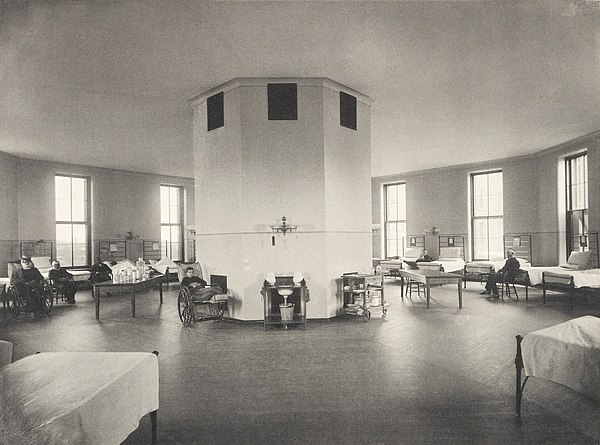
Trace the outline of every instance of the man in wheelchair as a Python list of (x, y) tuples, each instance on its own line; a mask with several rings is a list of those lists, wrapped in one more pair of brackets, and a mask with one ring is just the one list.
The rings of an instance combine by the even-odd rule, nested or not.
[(27, 310), (34, 313), (35, 318), (43, 316), (46, 311), (44, 300), (44, 291), (45, 280), (39, 271), (34, 265), (30, 256), (23, 255), (21, 259), (21, 268), (16, 267), (11, 276), (10, 280), (10, 284), (14, 286), (17, 292), (25, 302)]
[(194, 267), (187, 267), (185, 271), (186, 276), (181, 280), (180, 287), (187, 287), (190, 289), (192, 296), (195, 301), (205, 301), (211, 299), (215, 295), (219, 294), (222, 292), (220, 288), (212, 286), (208, 286), (207, 282), (198, 276), (194, 276)]

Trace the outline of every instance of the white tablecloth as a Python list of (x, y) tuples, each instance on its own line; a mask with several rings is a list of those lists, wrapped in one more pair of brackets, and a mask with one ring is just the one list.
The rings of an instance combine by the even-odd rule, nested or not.
[[(77, 444), (120, 444), (133, 431), (137, 428), (142, 417), (158, 408), (158, 357), (151, 353), (127, 352), (60, 352), (56, 353), (42, 353), (26, 357), (0, 369), (0, 443), (21, 444), (54, 444), (58, 445)], [(149, 442), (152, 431), (148, 431)]]
[(522, 355), (526, 375), (547, 379), (567, 386), (600, 402), (600, 318), (589, 316), (584, 316), (547, 328), (532, 332), (524, 336), (522, 343)]

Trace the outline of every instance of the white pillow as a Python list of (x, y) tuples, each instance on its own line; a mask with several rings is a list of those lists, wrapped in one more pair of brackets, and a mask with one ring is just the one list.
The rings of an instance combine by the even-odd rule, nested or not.
[(530, 264), (526, 259), (520, 258), (515, 258), (518, 260), (520, 267), (529, 267), (530, 265)]
[(578, 269), (586, 269), (589, 263), (591, 256), (591, 251), (580, 252), (572, 251), (566, 264), (578, 266)]
[(162, 274), (166, 274), (166, 270), (168, 267), (171, 274), (171, 272), (175, 272), (178, 270), (178, 266), (174, 261), (167, 257), (163, 257), (152, 266), (155, 270)]
[(461, 247), (441, 247), (440, 249), (440, 253), (438, 259), (459, 259), (461, 258), (460, 253), (461, 255)]
[(560, 264), (559, 267), (570, 270), (579, 270), (580, 268), (580, 266), (574, 264), (564, 263), (562, 264)]
[(404, 253), (403, 258), (408, 259), (413, 259), (411, 258), (417, 259), (420, 257), (423, 249), (422, 248), (414, 247), (408, 247), (410, 248), (406, 248)]

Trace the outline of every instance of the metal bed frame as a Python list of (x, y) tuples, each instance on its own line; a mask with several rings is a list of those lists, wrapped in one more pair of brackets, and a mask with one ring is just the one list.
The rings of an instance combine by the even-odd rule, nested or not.
[[(532, 259), (532, 235), (528, 234), (505, 234), (503, 240), (504, 252), (508, 249), (514, 249), (516, 257), (525, 259), (531, 263)], [(494, 268), (492, 264), (483, 266), (471, 265), (467, 263), (464, 269), (464, 276), (463, 280), (465, 289), (467, 285), (467, 281), (472, 281), (481, 283), (482, 285), (484, 276), (494, 272)], [(518, 277), (514, 284), (522, 285), (526, 287), (526, 300), (528, 295), (529, 280), (528, 276), (526, 277)]]
[[(546, 293), (550, 291), (569, 295), (571, 309), (574, 309), (574, 298), (576, 294), (584, 294), (591, 291), (596, 293), (599, 291), (588, 288), (576, 288), (573, 275), (566, 273), (563, 274), (554, 272), (542, 272), (543, 303), (546, 304)], [(592, 252), (590, 260), (590, 269), (600, 267), (600, 252), (598, 242), (598, 232), (585, 234), (586, 246), (579, 246)], [(576, 235), (577, 240), (579, 243), (579, 235)]]
[[(456, 234), (438, 235), (438, 246), (440, 249), (444, 247), (461, 247), (460, 256), (464, 261), (465, 257), (465, 235)], [(444, 271), (443, 265), (430, 264), (426, 263), (419, 263), (419, 268), (424, 269), (433, 270)], [(464, 274), (464, 267), (463, 270), (449, 272), (451, 273), (460, 274)]]

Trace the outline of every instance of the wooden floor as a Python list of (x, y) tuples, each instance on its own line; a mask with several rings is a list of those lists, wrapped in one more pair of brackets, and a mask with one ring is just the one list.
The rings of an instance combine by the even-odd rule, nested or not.
[[(38, 321), (26, 316), (17, 320), (0, 318), (0, 338), (15, 342), (15, 360), (38, 351), (159, 351), (160, 375), (159, 444), (435, 444), (600, 444), (600, 405), (563, 386), (531, 378), (525, 388), (522, 422), (517, 422), (514, 415), (514, 373), (515, 336), (587, 314), (600, 315), (600, 305), (591, 300), (577, 300), (573, 311), (566, 298), (553, 294), (543, 306), (540, 291), (531, 291), (529, 300), (491, 300), (479, 295), (480, 285), (471, 283), (464, 295), (464, 309), (458, 310), (455, 286), (433, 287), (431, 309), (419, 298), (401, 300), (398, 285), (392, 281), (386, 283), (386, 295), (391, 306), (385, 320), (376, 312), (366, 324), (357, 316), (326, 321), (309, 320), (306, 329), (275, 329), (265, 332), (261, 323), (227, 321), (198, 323), (184, 329), (176, 314), (177, 284), (165, 293), (165, 303), (160, 307), (156, 290), (138, 297), (137, 318), (132, 319), (127, 295), (117, 295), (103, 299), (101, 321), (96, 320), (90, 291), (79, 292), (75, 307), (60, 302), (49, 317)], [(125, 444), (147, 444), (150, 440), (150, 421), (147, 415)]]

